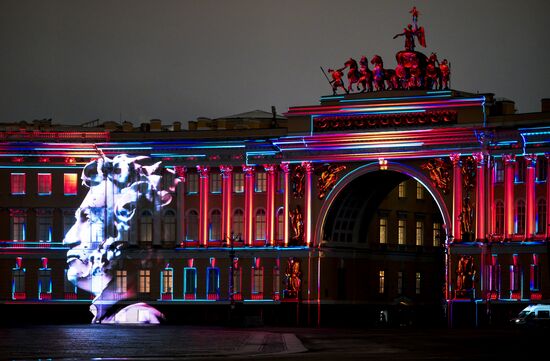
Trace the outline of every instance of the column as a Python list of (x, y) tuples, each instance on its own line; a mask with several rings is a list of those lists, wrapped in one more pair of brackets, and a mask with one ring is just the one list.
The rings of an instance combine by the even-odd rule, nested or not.
[(274, 245), (275, 237), (275, 165), (263, 165), (267, 175), (266, 214), (266, 226), (267, 242), (272, 246)]
[(208, 238), (208, 205), (209, 183), (209, 167), (205, 166), (197, 166), (197, 170), (200, 176), (199, 183), (200, 210), (199, 213), (199, 246), (207, 246)]
[(495, 233), (495, 203), (494, 192), (496, 177), (496, 173), (497, 169), (494, 158), (489, 158), (488, 161), (489, 165), (488, 172), (489, 177), (488, 186), (487, 193), (488, 191), (488, 200), (487, 219), (489, 220), (488, 225), (487, 233), (491, 235)]
[(514, 189), (515, 167), (515, 155), (509, 154), (503, 154), (504, 170), (505, 170), (504, 179), (504, 235), (505, 239), (510, 239), (514, 233)]
[(231, 235), (231, 231), (232, 224), (231, 220), (232, 212), (232, 176), (233, 166), (227, 166), (221, 165), (220, 169), (222, 176), (222, 235), (223, 239), (229, 247), (229, 238)]
[(312, 228), (311, 212), (312, 190), (312, 177), (313, 167), (311, 162), (302, 162), (302, 166), (306, 172), (305, 176), (304, 207), (304, 223), (305, 221), (304, 230), (304, 240), (307, 247), (311, 246), (312, 238), (311, 232)]
[(460, 217), (462, 210), (462, 174), (461, 170), (462, 164), (459, 153), (454, 153), (450, 155), (453, 166), (453, 206), (452, 237), (454, 241), (459, 241), (461, 238), (461, 226)]
[(526, 166), (525, 188), (526, 190), (526, 237), (528, 240), (533, 238), (536, 231), (536, 226), (535, 222), (536, 218), (535, 185), (535, 176), (537, 156), (534, 154), (524, 155)]
[(186, 171), (186, 167), (182, 166), (175, 166), (175, 176), (180, 180), (176, 186), (176, 203), (177, 221), (176, 225), (177, 229), (176, 231), (177, 233), (176, 244), (180, 245), (185, 242), (185, 231), (184, 227), (185, 223), (185, 193)]
[(254, 216), (253, 212), (254, 202), (253, 203), (254, 195), (254, 167), (252, 166), (243, 165), (242, 168), (245, 175), (245, 199), (244, 222), (244, 238), (245, 244), (252, 245), (253, 243), (253, 226)]
[(284, 247), (288, 246), (289, 238), (289, 208), (290, 186), (289, 167), (289, 163), (284, 162), (279, 165), (281, 169), (284, 173), (284, 207), (283, 211), (284, 223)]
[(478, 153), (474, 153), (473, 157), (476, 162), (476, 240), (481, 241), (486, 240), (486, 214), (485, 203), (486, 199), (485, 178), (485, 170), (486, 158), (485, 154), (480, 152)]

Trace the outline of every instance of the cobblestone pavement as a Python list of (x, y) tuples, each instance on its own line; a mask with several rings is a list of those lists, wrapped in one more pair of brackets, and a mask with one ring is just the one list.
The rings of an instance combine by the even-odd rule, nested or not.
[(139, 360), (217, 358), (221, 356), (237, 358), (248, 357), (258, 357), (269, 354), (285, 354), (305, 351), (298, 339), (291, 333), (278, 333), (252, 329), (227, 329), (211, 327), (159, 326), (80, 325), (72, 326), (35, 326), (0, 328), (0, 360), (106, 360), (135, 359)]

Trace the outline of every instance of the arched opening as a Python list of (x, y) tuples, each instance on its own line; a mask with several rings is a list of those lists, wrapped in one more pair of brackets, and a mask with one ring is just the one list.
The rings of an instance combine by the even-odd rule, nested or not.
[(388, 164), (388, 169), (380, 170), (379, 164), (373, 163), (354, 170), (341, 179), (328, 196), (320, 212), (317, 225), (316, 242), (321, 245), (324, 252), (321, 262), (321, 272), (331, 270), (335, 277), (322, 279), (319, 291), (324, 297), (348, 305), (344, 312), (352, 312), (349, 316), (358, 318), (370, 323), (382, 321), (396, 325), (423, 322), (444, 322), (443, 306), (445, 302), (448, 270), (447, 248), (450, 217), (443, 197), (422, 172), (400, 164)]

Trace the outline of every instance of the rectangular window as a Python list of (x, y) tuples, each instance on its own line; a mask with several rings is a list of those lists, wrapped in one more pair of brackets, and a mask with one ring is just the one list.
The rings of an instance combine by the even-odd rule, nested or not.
[(14, 241), (21, 241), (26, 239), (26, 219), (27, 219), (26, 215), (22, 214), (17, 214), (12, 216), (11, 221), (12, 225), (11, 230), (12, 231), (11, 238)]
[(379, 220), (379, 232), (380, 244), (384, 244), (387, 243), (387, 221), (388, 221), (386, 217), (381, 217)]
[(47, 268), (40, 268), (38, 274), (38, 289), (39, 299), (51, 299), (52, 288), (51, 269)]
[(242, 287), (241, 283), (242, 283), (241, 273), (241, 269), (237, 267), (234, 267), (233, 272), (233, 294), (237, 297), (235, 298), (240, 298)]
[(52, 217), (50, 216), (39, 216), (37, 217), (38, 229), (38, 240), (40, 241), (51, 242), (52, 238)]
[(209, 299), (218, 299), (219, 295), (219, 285), (220, 271), (218, 267), (208, 267), (207, 270), (207, 294)]
[(11, 194), (14, 195), (24, 195), (26, 192), (26, 174), (24, 173), (11, 173)]
[(278, 193), (284, 193), (285, 185), (285, 172), (280, 171), (280, 172), (276, 173), (278, 174), (277, 179), (278, 179), (277, 190)]
[(52, 177), (51, 173), (38, 173), (37, 178), (38, 187), (37, 191), (39, 195), (50, 195), (52, 190)]
[(75, 284), (68, 280), (67, 274), (68, 270), (66, 268), (64, 271), (64, 287), (65, 299), (69, 299), (76, 298), (77, 288)]
[(116, 292), (120, 294), (122, 293), (122, 294), (127, 292), (127, 271), (125, 270), (117, 270), (116, 273)]
[(198, 193), (198, 182), (199, 182), (198, 178), (198, 174), (194, 173), (189, 173), (187, 176), (186, 184), (187, 188), (187, 193), (189, 194), (193, 194)]
[(148, 269), (141, 269), (139, 272), (139, 283), (138, 292), (141, 293), (145, 294), (146, 293), (150, 293), (150, 270)]
[(509, 269), (510, 279), (510, 291), (512, 292), (516, 292), (520, 290), (520, 278), (519, 267), (515, 265), (510, 265)]
[(184, 269), (184, 295), (185, 299), (195, 299), (196, 297), (197, 276), (197, 272), (195, 267), (187, 267), (185, 268)]
[(416, 221), (416, 245), (419, 246), (423, 246), (423, 236), (424, 232), (423, 225), (424, 225), (423, 221)]
[(406, 196), (406, 181), (402, 181), (404, 182), (399, 183), (398, 188), (398, 197), (401, 198), (405, 198)]
[(524, 158), (522, 157), (518, 157), (516, 158), (515, 169), (515, 182), (517, 183), (521, 183), (525, 182), (526, 167), (526, 163)]
[(276, 300), (280, 300), (280, 271), (278, 267), (274, 267), (273, 270), (273, 299)]
[(380, 270), (379, 273), (379, 293), (382, 294), (385, 292), (385, 272), (382, 270)]
[(252, 299), (262, 298), (263, 296), (263, 267), (258, 267), (260, 268), (253, 267), (252, 270), (252, 288), (251, 286), (252, 292)]
[(434, 222), (433, 225), (433, 246), (435, 247), (439, 247), (441, 243), (441, 224), (437, 222)]
[(420, 294), (421, 292), (421, 274), (420, 272), (416, 272), (415, 281), (415, 289), (416, 294)]
[(221, 193), (222, 183), (221, 178), (221, 174), (217, 173), (211, 173), (210, 176), (210, 193)]
[(419, 200), (423, 200), (424, 198), (424, 188), (421, 183), (417, 182), (416, 183), (416, 199)]
[(267, 174), (264, 172), (257, 172), (255, 175), (255, 191), (258, 192), (265, 192), (267, 188)]
[(404, 219), (399, 219), (398, 222), (398, 244), (401, 245), (405, 245), (406, 243), (406, 220)]
[(495, 183), (503, 183), (504, 181), (504, 165), (502, 160), (495, 160), (494, 166), (495, 168), (495, 180), (494, 178)]
[(233, 192), (238, 193), (243, 193), (244, 191), (244, 173), (233, 173)]
[(539, 266), (535, 264), (531, 264), (530, 267), (530, 291), (540, 291), (540, 286), (541, 272)]
[(161, 292), (164, 294), (172, 294), (173, 292), (173, 269), (171, 268), (166, 268), (161, 272), (162, 274), (162, 287)]
[(536, 165), (536, 181), (541, 182), (545, 182), (547, 178), (547, 169), (548, 163), (547, 159), (543, 156), (544, 157), (538, 157)]
[(400, 296), (403, 292), (403, 273), (402, 271), (398, 271), (397, 276), (397, 292)]
[(65, 173), (64, 176), (64, 195), (76, 195), (77, 193), (77, 181), (78, 177), (76, 173)]
[(18, 299), (25, 298), (25, 273), (26, 273), (24, 268), (14, 268), (12, 271), (12, 298), (14, 299)]

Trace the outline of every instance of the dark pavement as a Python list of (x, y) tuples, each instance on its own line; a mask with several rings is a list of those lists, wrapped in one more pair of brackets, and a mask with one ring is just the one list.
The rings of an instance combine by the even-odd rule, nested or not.
[(509, 328), (497, 329), (416, 329), (410, 328), (378, 329), (271, 328), (267, 327), (245, 328), (200, 327), (164, 325), (154, 326), (85, 325), (57, 325), (51, 326), (0, 327), (0, 359), (7, 360), (176, 360), (262, 359), (271, 360), (401, 360), (495, 360), (524, 359), (532, 357), (535, 351), (547, 353), (545, 346), (550, 334), (547, 330), (521, 330)]

